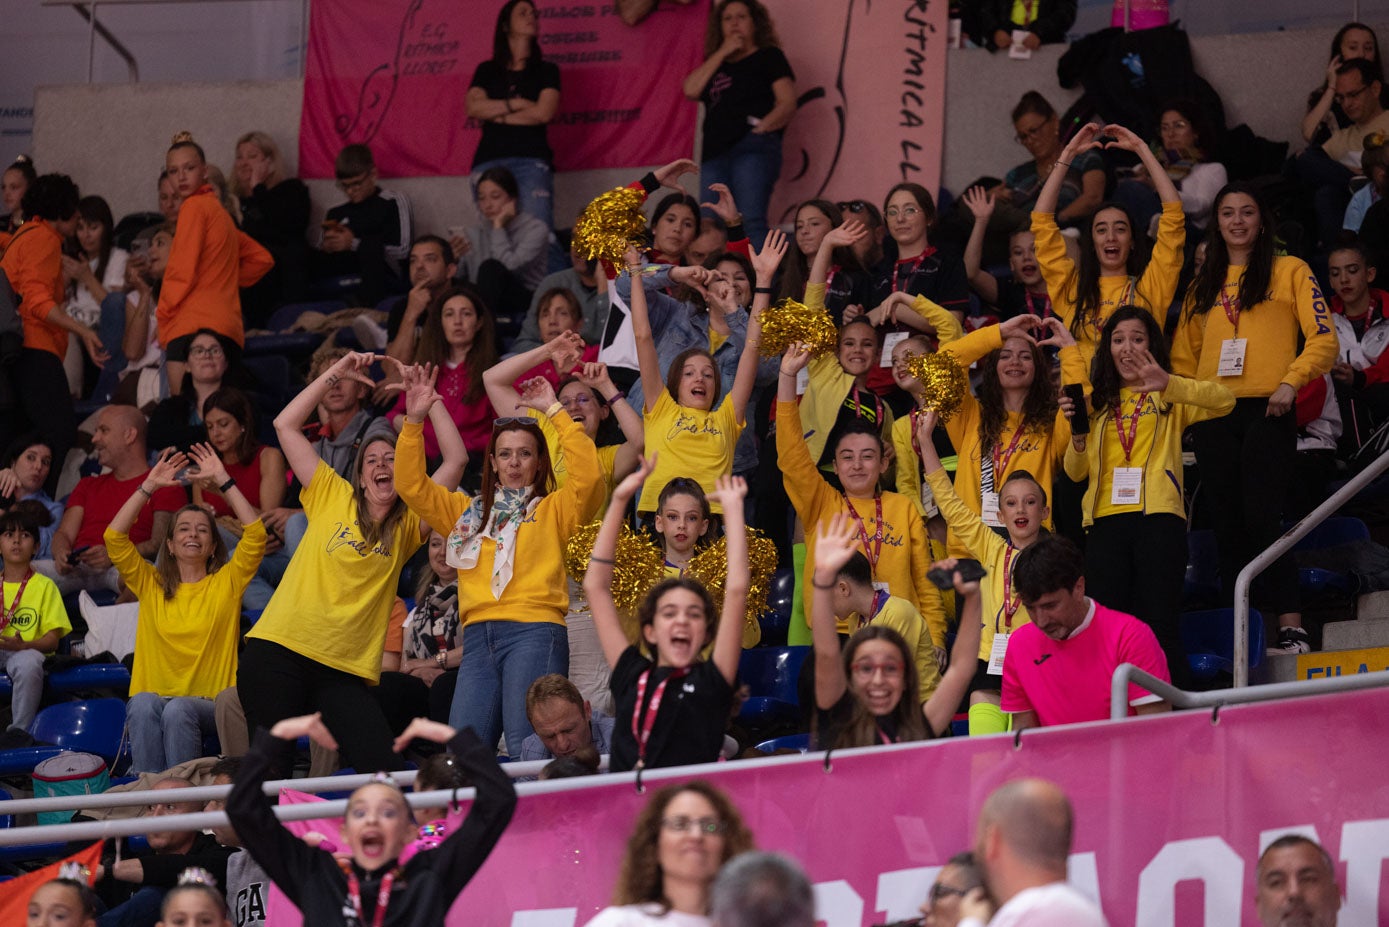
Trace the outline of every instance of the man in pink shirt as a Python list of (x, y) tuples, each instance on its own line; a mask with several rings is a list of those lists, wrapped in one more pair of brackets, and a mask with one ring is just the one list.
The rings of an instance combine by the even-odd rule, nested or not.
[[(1150, 627), (1135, 617), (1107, 608), (1085, 596), (1084, 557), (1072, 542), (1054, 534), (1039, 540), (1018, 555), (1013, 575), (1014, 586), (1032, 620), (1011, 636), (1004, 661), (1001, 709), (1013, 715), (1013, 729), (1109, 719), (1111, 678), (1118, 665), (1129, 662), (1158, 678), (1171, 682), (1166, 659)], [(1138, 686), (1129, 685), (1130, 714), (1148, 714), (1171, 710), (1169, 704)]]

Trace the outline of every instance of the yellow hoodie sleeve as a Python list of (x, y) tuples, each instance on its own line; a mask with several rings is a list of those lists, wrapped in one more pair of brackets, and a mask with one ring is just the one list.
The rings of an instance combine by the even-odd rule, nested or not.
[(1303, 349), (1290, 366), (1281, 382), (1289, 385), (1295, 390), (1299, 390), (1312, 380), (1330, 371), (1337, 357), (1339, 342), (1326, 301), (1310, 268), (1302, 263), (1294, 278), (1298, 319), (1305, 341)]
[(568, 476), (565, 485), (552, 495), (559, 497), (561, 508), (559, 517), (561, 526), (568, 533), (592, 520), (602, 506), (605, 493), (596, 446), (580, 426), (571, 419), (567, 412), (560, 410), (550, 419), (558, 434), (561, 453), (564, 457)]
[(1196, 376), (1199, 368), (1203, 345), (1207, 314), (1188, 315), (1190, 306), (1188, 302), (1182, 307), (1181, 319), (1173, 338), (1171, 354), (1172, 372), (1177, 375), (1190, 378)]
[(909, 537), (913, 577), (917, 595), (916, 605), (929, 630), (933, 645), (942, 649), (946, 647), (947, 624), (940, 591), (924, 577), (933, 562), (930, 543), (924, 519), (913, 517), (909, 523)]
[(1142, 298), (1138, 302), (1156, 318), (1160, 326), (1166, 321), (1166, 313), (1174, 298), (1184, 258), (1185, 231), (1185, 216), (1180, 202), (1163, 202), (1156, 241), (1148, 264), (1135, 289)]
[(1236, 402), (1234, 394), (1221, 383), (1172, 375), (1162, 394), (1162, 400), (1180, 409), (1183, 427), (1194, 423), (1224, 416), (1234, 409)]
[(966, 548), (983, 562), (988, 563), (997, 555), (1001, 553), (1005, 543), (992, 529), (985, 525), (980, 516), (970, 511), (956, 493), (945, 471), (940, 469), (926, 475), (926, 480), (932, 491), (943, 516), (952, 531)]
[(471, 500), (465, 493), (450, 491), (430, 480), (426, 472), (423, 438), (423, 423), (414, 423), (405, 419), (396, 445), (395, 474), (396, 490), (406, 505), (435, 530), (446, 536), (467, 508)]
[(108, 556), (126, 585), (139, 597), (155, 594), (156, 589), (161, 597), (163, 592), (156, 573), (152, 565), (141, 556), (136, 547), (130, 540), (128, 534), (116, 531), (108, 526), (103, 536)]
[(820, 475), (803, 436), (798, 403), (778, 401), (776, 408), (777, 418), (776, 441), (778, 460), (787, 493), (808, 534), (813, 532), (823, 504), (823, 497), (830, 491), (828, 485)]
[(964, 336), (963, 328), (952, 313), (925, 296), (917, 295), (914, 300), (912, 308), (929, 322), (935, 330), (939, 348), (954, 342)]
[(1076, 266), (1066, 254), (1065, 243), (1052, 213), (1032, 212), (1031, 225), (1035, 241), (1035, 252), (1039, 267), (1053, 301), (1053, 310), (1068, 328), (1072, 325), (1075, 311), (1075, 297), (1073, 287)]
[(970, 365), (986, 356), (991, 352), (1002, 347), (1002, 337), (1000, 325), (988, 325), (953, 341), (948, 347), (942, 346), (943, 351), (952, 355), (962, 367), (967, 369)]

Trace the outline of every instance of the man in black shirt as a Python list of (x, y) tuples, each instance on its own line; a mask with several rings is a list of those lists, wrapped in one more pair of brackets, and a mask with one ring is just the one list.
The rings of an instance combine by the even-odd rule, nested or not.
[(378, 174), (370, 149), (364, 145), (348, 145), (338, 153), (335, 166), (338, 187), (347, 197), (348, 201), (328, 209), (322, 228), (322, 242), (314, 262), (317, 278), (361, 275), (361, 282), (352, 294), (361, 304), (374, 306), (391, 290), (398, 292), (403, 283), (396, 271), (406, 256), (411, 238), (411, 213), (408, 199), (401, 193), (382, 190), (377, 186)]

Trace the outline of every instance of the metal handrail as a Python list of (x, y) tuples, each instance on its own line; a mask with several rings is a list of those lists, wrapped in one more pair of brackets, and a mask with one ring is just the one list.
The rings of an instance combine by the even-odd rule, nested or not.
[(1127, 717), (1129, 707), (1128, 686), (1134, 684), (1162, 698), (1177, 708), (1208, 708), (1286, 698), (1309, 696), (1389, 686), (1389, 671), (1348, 675), (1312, 680), (1278, 683), (1249, 687), (1192, 692), (1180, 689), (1129, 663), (1123, 663), (1115, 669), (1111, 682), (1111, 720), (1121, 720)]
[(1336, 512), (1342, 505), (1389, 468), (1389, 454), (1383, 454), (1302, 519), (1273, 544), (1249, 562), (1241, 571), (1236, 579), (1234, 597), (1233, 686), (1240, 689), (1249, 685), (1249, 636), (1250, 588), (1255, 577), (1276, 561), (1314, 528)]

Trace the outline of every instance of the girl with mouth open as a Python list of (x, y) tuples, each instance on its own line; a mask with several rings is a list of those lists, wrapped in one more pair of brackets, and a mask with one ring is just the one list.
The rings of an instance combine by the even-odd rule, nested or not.
[(1057, 165), (1067, 165), (1085, 152), (1103, 147), (1134, 152), (1151, 177), (1162, 204), (1156, 244), (1145, 267), (1135, 241), (1139, 233), (1127, 211), (1118, 203), (1102, 203), (1083, 227), (1079, 265), (1071, 262), (1056, 221), (1056, 207), (1065, 172), (1051, 171), (1031, 215), (1036, 254), (1052, 300), (1052, 309), (1072, 332), (1087, 366), (1095, 353), (1103, 324), (1120, 305), (1140, 305), (1162, 323), (1175, 295), (1184, 254), (1185, 221), (1180, 194), (1148, 146), (1130, 130), (1113, 123), (1102, 128), (1088, 123), (1066, 144)]
[(267, 535), (257, 511), (244, 496), (211, 445), (203, 444), (191, 448), (192, 478), (213, 482), (241, 526), (242, 536), (230, 561), (225, 543), (210, 512), (199, 505), (186, 505), (175, 514), (154, 566), (147, 563), (129, 540), (129, 532), (143, 508), (160, 488), (180, 485), (179, 473), (190, 465), (190, 456), (166, 451), (107, 527), (104, 537), (109, 555), (127, 586), (136, 594), (140, 604), (128, 716), (134, 772), (157, 772), (203, 755), (202, 736), (215, 730), (213, 697), (236, 682), (242, 596), (263, 557)]
[[(657, 467), (654, 458), (644, 458), (639, 468), (618, 485), (595, 542), (584, 582), (602, 647), (612, 670), (612, 691), (617, 708), (610, 762), (611, 771), (712, 762), (719, 758), (741, 651), (741, 636), (750, 576), (743, 511), (746, 483), (738, 477), (719, 476), (710, 502), (723, 505), (726, 517), (728, 566), (722, 614), (717, 616), (712, 598), (702, 584), (686, 578), (663, 579), (647, 595), (638, 612), (642, 643), (651, 653), (650, 659), (629, 642), (620, 622), (611, 589), (618, 536), (631, 500)], [(701, 661), (700, 652), (713, 640), (712, 660)]]
[(321, 927), (380, 925), (395, 927), (432, 927), (443, 923), (445, 915), (493, 849), (512, 817), (517, 801), (513, 785), (496, 761), (494, 744), (483, 743), (471, 729), (460, 730), (419, 717), (393, 743), (398, 754), (416, 737), (446, 746), (477, 791), (467, 815), (435, 848), (419, 850), (401, 865), (400, 854), (418, 833), (407, 799), (388, 776), (353, 791), (339, 834), (350, 859), (339, 862), (333, 855), (308, 845), (282, 826), (274, 815), (272, 799), (262, 791), (279, 752), (303, 735), (331, 750), (339, 745), (318, 714), (282, 719), (270, 731), (260, 730), (245, 757), (227, 801), (226, 813), (243, 844), (303, 915), (303, 924)]
[[(1183, 486), (1182, 434), (1189, 425), (1226, 416), (1235, 406), (1234, 394), (1223, 384), (1173, 375), (1165, 338), (1157, 321), (1142, 308), (1121, 306), (1105, 325), (1091, 371), (1090, 436), (1075, 435), (1065, 457), (1066, 474), (1073, 480), (1089, 479), (1082, 507), (1086, 533), (1086, 592), (1104, 605), (1135, 616), (1150, 625), (1165, 654), (1173, 683), (1182, 688), (1188, 664), (1179, 633), (1182, 589), (1188, 554)], [(1071, 400), (1063, 396), (1062, 404), (1069, 413)]]

